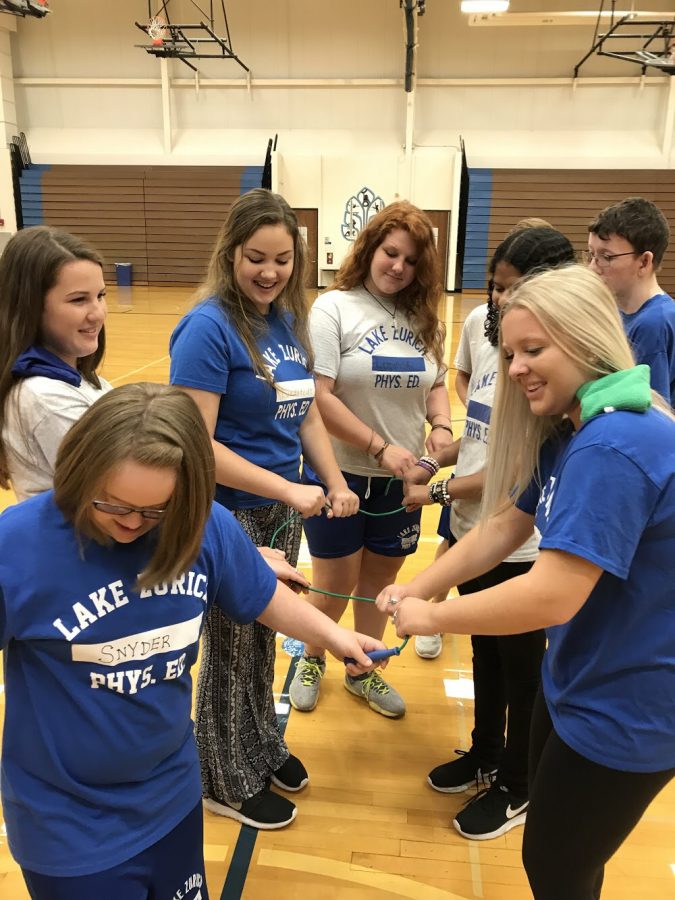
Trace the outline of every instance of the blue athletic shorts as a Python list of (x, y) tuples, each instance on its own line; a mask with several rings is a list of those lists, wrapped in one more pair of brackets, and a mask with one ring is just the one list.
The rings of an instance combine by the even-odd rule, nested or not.
[[(23, 869), (23, 875), (31, 897), (35, 900), (155, 900), (172, 900), (177, 896), (189, 900), (208, 900), (203, 853), (203, 815), (201, 801), (197, 807), (163, 838), (131, 859), (117, 866), (91, 875), (61, 878), (42, 875)], [(105, 840), (103, 815), (101, 840)]]
[(438, 535), (448, 541), (451, 539), (450, 522), (450, 507), (443, 507), (440, 516), (437, 531)]
[[(311, 555), (318, 558), (339, 558), (353, 554), (364, 547), (373, 553), (389, 557), (399, 557), (415, 553), (420, 533), (421, 509), (412, 513), (400, 512), (393, 515), (373, 517), (360, 512), (350, 517), (328, 519), (325, 514), (304, 519), (303, 524)], [(379, 514), (402, 507), (403, 487), (401, 480), (390, 481), (389, 477), (370, 477), (343, 472), (349, 488), (360, 497), (360, 509)], [(314, 472), (305, 463), (301, 479), (302, 483), (324, 487)]]

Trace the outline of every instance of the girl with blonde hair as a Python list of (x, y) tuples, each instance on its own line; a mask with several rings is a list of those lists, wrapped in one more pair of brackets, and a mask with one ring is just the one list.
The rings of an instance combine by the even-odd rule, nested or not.
[(94, 897), (119, 897), (128, 900), (183, 896), (188, 900), (209, 897), (204, 874), (200, 769), (190, 717), (192, 694), (190, 670), (195, 661), (204, 620), (213, 604), (240, 624), (256, 620), (305, 640), (326, 640), (332, 652), (357, 659), (354, 675), (371, 666), (365, 652), (383, 645), (337, 627), (276, 579), (294, 577), (293, 567), (278, 559), (267, 564), (230, 514), (213, 502), (214, 462), (210, 440), (197, 407), (183, 391), (161, 385), (135, 384), (118, 388), (99, 399), (68, 432), (58, 453), (53, 489), (12, 507), (0, 516), (0, 645), (4, 651), (6, 704), (2, 759), (2, 801), (10, 850), (22, 869), (31, 896), (37, 900), (90, 900)]
[[(454, 633), (505, 634), (546, 627), (548, 642), (542, 669), (542, 689), (535, 703), (530, 734), (530, 790), (523, 846), (524, 865), (536, 900), (564, 900), (600, 897), (605, 865), (637, 823), (647, 806), (675, 773), (675, 732), (671, 707), (675, 689), (675, 594), (672, 561), (675, 555), (675, 419), (663, 399), (650, 390), (648, 366), (636, 366), (611, 292), (593, 272), (575, 266), (539, 274), (517, 286), (502, 312), (500, 368), (489, 450), (483, 521), (409, 585), (387, 587), (378, 598), (378, 607), (391, 613), (399, 634)], [(482, 591), (431, 605), (419, 599), (476, 577), (498, 563), (532, 534), (535, 524), (541, 533), (540, 556), (527, 574)]]
[[(451, 795), (485, 783), (491, 790), (476, 793), (452, 821), (454, 826), (465, 838), (479, 840), (494, 839), (525, 822), (528, 799), (528, 748), (531, 715), (540, 680), (541, 662), (545, 647), (545, 634), (541, 628), (517, 634), (471, 636), (474, 691), (474, 723), (469, 750), (457, 750), (455, 758), (434, 767), (426, 780), (437, 791)], [(437, 533), (444, 539), (436, 552), (437, 558), (480, 521), (486, 459), (492, 436), (491, 416), (500, 361), (499, 336), (499, 309), (508, 301), (510, 288), (526, 274), (573, 263), (576, 255), (567, 237), (550, 227), (532, 227), (512, 232), (496, 249), (489, 266), (488, 304), (483, 316), (464, 325), (456, 360), (457, 368), (472, 372), (468, 385), (466, 424), (461, 440), (438, 456), (441, 465), (456, 465), (452, 479), (418, 486), (407, 485), (405, 503), (439, 503), (443, 505)], [(459, 594), (470, 594), (526, 573), (537, 559), (538, 541), (534, 535), (496, 567), (468, 583), (458, 585)], [(423, 640), (422, 651), (430, 645), (431, 638), (416, 638), (415, 649)], [(441, 634), (435, 636), (440, 654)]]

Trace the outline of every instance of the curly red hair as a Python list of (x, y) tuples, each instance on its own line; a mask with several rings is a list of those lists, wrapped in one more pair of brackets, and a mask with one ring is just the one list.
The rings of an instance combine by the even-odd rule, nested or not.
[(414, 278), (410, 285), (397, 295), (397, 303), (407, 314), (415, 332), (424, 345), (426, 352), (432, 356), (439, 365), (443, 364), (445, 328), (438, 318), (438, 306), (441, 295), (441, 267), (430, 219), (421, 209), (406, 201), (396, 201), (387, 206), (372, 218), (358, 236), (350, 253), (338, 271), (332, 289), (350, 290), (362, 284), (369, 274), (375, 251), (392, 231), (401, 229), (409, 233), (416, 247), (417, 259)]

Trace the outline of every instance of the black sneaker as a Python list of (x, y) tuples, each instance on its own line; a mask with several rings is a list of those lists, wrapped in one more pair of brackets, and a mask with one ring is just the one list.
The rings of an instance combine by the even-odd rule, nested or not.
[(487, 840), (497, 838), (517, 826), (525, 823), (529, 802), (527, 798), (519, 798), (514, 795), (504, 786), (495, 781), (491, 786), (470, 799), (453, 821), (453, 825), (460, 834), (466, 838), (474, 840)]
[(305, 768), (299, 759), (291, 754), (280, 768), (271, 774), (271, 780), (275, 785), (283, 790), (290, 792), (298, 792), (308, 784), (308, 774)]
[(488, 785), (497, 770), (496, 766), (488, 765), (478, 758), (473, 748), (468, 751), (459, 750), (455, 751), (459, 758), (436, 767), (429, 774), (427, 780), (431, 787), (440, 792), (447, 793), (454, 793), (461, 792), (473, 786), (480, 787), (481, 782)]
[(203, 802), (206, 809), (218, 815), (225, 816), (260, 830), (272, 830), (282, 828), (290, 824), (297, 814), (297, 809), (291, 801), (265, 788), (253, 797), (238, 803), (204, 798)]

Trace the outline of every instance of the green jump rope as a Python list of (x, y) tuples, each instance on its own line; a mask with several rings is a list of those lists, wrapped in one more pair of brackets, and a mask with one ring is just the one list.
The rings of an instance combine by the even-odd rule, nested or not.
[[(400, 646), (382, 650), (375, 650), (368, 653), (368, 656), (374, 663), (393, 656), (398, 656), (408, 643), (410, 636), (406, 636)], [(348, 595), (315, 588), (310, 586), (307, 590), (340, 599), (353, 600), (371, 603), (375, 603), (375, 599), (353, 595)], [(270, 543), (271, 548), (274, 548), (276, 540), (280, 532), (286, 528), (301, 515), (295, 510), (273, 533)], [(406, 509), (404, 505), (393, 510), (380, 513), (374, 513), (359, 509), (360, 514), (373, 517), (381, 517), (396, 514)], [(386, 495), (394, 478), (390, 478), (385, 491)], [(345, 663), (355, 663), (354, 659), (345, 657)], [(325, 508), (330, 509), (329, 502)]]

